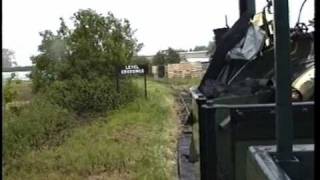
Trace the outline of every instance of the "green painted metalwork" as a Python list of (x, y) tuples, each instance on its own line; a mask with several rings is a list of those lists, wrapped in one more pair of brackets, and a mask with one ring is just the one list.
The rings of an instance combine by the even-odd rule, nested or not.
[(277, 151), (279, 160), (288, 160), (292, 158), (293, 125), (292, 115), (291, 98), (291, 66), (289, 58), (289, 52), (290, 48), (289, 43), (289, 15), (288, 0), (273, 0), (274, 12), (274, 21), (275, 35), (274, 39), (275, 49), (275, 63), (276, 91), (276, 121)]
[(310, 180), (314, 179), (314, 144), (296, 145), (296, 143), (293, 147), (293, 152), (295, 156), (300, 161), (296, 161), (292, 164), (298, 165), (296, 166), (301, 168), (293, 172), (284, 171), (286, 170), (279, 168), (278, 164), (273, 157), (275, 153), (275, 146), (251, 146), (248, 151), (247, 160), (246, 167), (247, 165), (246, 176), (246, 180), (293, 180), (297, 179)]

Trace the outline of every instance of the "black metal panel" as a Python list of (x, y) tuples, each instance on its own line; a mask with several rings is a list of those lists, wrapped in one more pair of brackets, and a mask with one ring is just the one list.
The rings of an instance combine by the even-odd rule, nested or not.
[(212, 180), (216, 179), (215, 174), (216, 176), (216, 154), (215, 150), (216, 146), (215, 139), (215, 123), (214, 119), (215, 113), (215, 109), (209, 109), (201, 107), (199, 110), (199, 126), (200, 148), (200, 166), (201, 180)]
[(198, 116), (199, 114), (199, 109), (207, 100), (207, 98), (200, 92), (196, 89), (190, 89), (190, 91), (192, 98), (191, 107), (192, 124), (195, 123), (197, 123), (199, 118)]
[[(198, 118), (199, 123), (200, 145), (201, 179), (218, 179), (229, 180), (242, 179), (245, 177), (237, 177), (235, 173), (240, 164), (236, 164), (237, 154), (245, 157), (246, 155), (245, 151), (238, 152), (237, 144), (241, 142), (251, 143), (252, 145), (258, 142), (261, 144), (267, 144), (275, 141), (275, 104), (238, 104), (240, 105), (231, 104), (208, 104), (208, 100), (207, 103), (203, 105), (198, 109), (199, 119)], [(302, 140), (309, 139), (311, 142), (313, 138), (313, 102), (303, 102), (299, 103), (294, 103), (293, 107), (295, 127), (295, 140)], [(245, 162), (243, 162), (240, 166), (245, 166)], [(230, 114), (229, 119), (227, 114)], [(232, 99), (229, 98), (230, 103)]]
[[(274, 107), (257, 108), (255, 107), (250, 107), (246, 108), (237, 108), (231, 109), (231, 123), (234, 124), (234, 129), (231, 131), (234, 131), (236, 140), (252, 140), (252, 138), (261, 139), (266, 139), (275, 138), (275, 112)], [(293, 107), (293, 115), (295, 138), (312, 138), (314, 134), (313, 131), (314, 110), (313, 105), (297, 105)]]
[(215, 29), (213, 30), (215, 39), (215, 44), (216, 46), (222, 42), (223, 42), (222, 39), (223, 35), (230, 29), (228, 28), (217, 28), (219, 29)]
[(200, 130), (200, 125), (202, 128), (203, 124), (200, 124), (199, 117), (200, 111), (200, 107), (205, 103), (207, 99), (196, 89), (194, 88), (190, 88), (190, 93), (192, 97), (191, 114), (191, 118), (190, 119), (192, 127), (192, 141), (190, 147), (189, 161), (190, 161), (196, 164), (195, 165), (196, 176), (200, 176), (195, 178), (200, 179), (201, 173), (201, 164), (199, 163), (200, 155), (200, 141), (204, 142), (203, 141), (202, 139), (200, 140)]
[(255, 0), (239, 0), (239, 10), (240, 16), (246, 11), (248, 11), (252, 13), (253, 14), (255, 14)]

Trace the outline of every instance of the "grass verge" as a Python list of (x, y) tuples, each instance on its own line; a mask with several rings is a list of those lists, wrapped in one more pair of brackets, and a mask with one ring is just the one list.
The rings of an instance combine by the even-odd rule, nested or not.
[[(37, 150), (33, 150), (16, 160), (17, 164), (6, 170), (4, 179), (91, 179), (126, 180), (135, 179), (144, 180), (177, 179), (176, 154), (176, 147), (178, 132), (178, 125), (175, 108), (176, 107), (172, 91), (168, 86), (154, 82), (148, 81), (148, 101), (141, 97), (117, 110), (112, 112), (106, 117), (100, 117), (85, 125), (79, 126), (73, 129), (71, 134), (61, 145), (47, 149)], [(137, 82), (142, 85), (142, 81)]]
[(158, 81), (169, 85), (178, 92), (183, 91), (188, 91), (190, 87), (194, 86), (198, 86), (200, 84), (201, 80), (201, 78), (197, 77), (193, 78), (178, 78), (166, 79), (163, 81)]

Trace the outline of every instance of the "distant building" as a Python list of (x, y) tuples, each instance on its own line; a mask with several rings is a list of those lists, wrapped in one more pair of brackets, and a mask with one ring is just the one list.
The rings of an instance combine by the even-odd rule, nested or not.
[(182, 61), (180, 62), (188, 62), (192, 63), (196, 62), (205, 63), (209, 62), (210, 55), (209, 57), (208, 51), (189, 51), (187, 52), (178, 52)]
[(150, 61), (152, 61), (152, 60), (154, 56), (155, 55), (140, 55), (138, 56), (143, 57)]
[[(181, 63), (185, 63), (188, 62), (193, 63), (197, 62), (204, 63), (208, 63), (209, 61), (210, 55), (209, 57), (208, 51), (184, 51), (186, 52), (180, 51), (182, 52), (178, 52), (179, 55), (181, 59)], [(151, 61), (153, 59), (154, 55), (141, 55), (139, 56), (144, 57)]]

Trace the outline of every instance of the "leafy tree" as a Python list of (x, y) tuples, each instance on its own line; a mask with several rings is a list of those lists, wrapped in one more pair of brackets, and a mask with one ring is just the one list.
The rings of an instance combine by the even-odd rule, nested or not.
[(208, 49), (207, 47), (208, 51), (207, 53), (210, 55), (212, 55), (215, 51), (216, 45), (214, 41), (210, 41), (208, 44)]
[(210, 55), (214, 53), (215, 49), (215, 41), (209, 41), (208, 45), (206, 46), (201, 45), (203, 46), (194, 46), (196, 47), (192, 50), (195, 51), (206, 51), (208, 52), (206, 53)]
[(180, 57), (178, 53), (174, 50), (172, 48), (168, 48), (167, 53), (167, 55), (166, 60), (168, 64), (179, 63), (180, 61)]
[(132, 60), (133, 55), (143, 46), (136, 41), (132, 28), (128, 20), (117, 19), (110, 11), (106, 17), (93, 11), (95, 10), (88, 9), (86, 10), (80, 10), (72, 16), (73, 25), (74, 29), (70, 29), (66, 24), (62, 18), (60, 18), (60, 26), (56, 33), (48, 30), (40, 33), (42, 37), (42, 41), (39, 47), (40, 54), (31, 58), (34, 65), (31, 75), (34, 92), (44, 91), (48, 96), (49, 100), (68, 109), (73, 110), (80, 114), (88, 112), (98, 112), (110, 110), (126, 102), (131, 101), (137, 91), (133, 84), (128, 80), (124, 79), (121, 83), (126, 84), (126, 88), (121, 91), (120, 93), (116, 91), (114, 82), (116, 66), (121, 65), (129, 64)]
[(158, 51), (156, 55), (153, 58), (153, 64), (156, 65), (163, 65), (168, 64), (179, 63), (181, 60), (179, 54), (173, 49), (169, 47), (167, 50), (162, 51)]
[(61, 24), (56, 34), (49, 30), (39, 33), (42, 38), (42, 42), (39, 48), (40, 54), (32, 57), (32, 61), (35, 66), (32, 72), (32, 76), (34, 90), (37, 91), (42, 88), (48, 87), (52, 83), (57, 80), (67, 80), (76, 77), (91, 80), (97, 77), (103, 76), (114, 77), (115, 66), (127, 64), (130, 62), (133, 55), (141, 46), (134, 37), (134, 32), (131, 28), (129, 21), (125, 19), (123, 20), (115, 18), (113, 14), (109, 12), (107, 16), (96, 13), (94, 10), (88, 9), (86, 10), (80, 10), (74, 14), (72, 18), (75, 29), (69, 29), (62, 18), (60, 18)]
[(152, 61), (154, 65), (162, 65), (166, 64), (166, 54), (164, 52), (158, 51), (154, 57), (153, 57)]
[(181, 49), (175, 49), (176, 52), (187, 52), (189, 50)]
[(140, 56), (133, 56), (132, 60), (132, 64), (136, 64), (141, 65), (150, 64), (150, 62), (146, 57)]
[(11, 77), (6, 80), (6, 83), (4, 87), (4, 102), (7, 103), (11, 102), (15, 99), (17, 95), (17, 91), (14, 89), (13, 84), (13, 80), (15, 77), (15, 73), (11, 73)]
[(2, 50), (2, 62), (3, 68), (12, 67), (13, 65), (17, 65), (17, 64), (14, 60), (13, 62), (14, 56), (14, 52), (11, 50), (4, 48)]
[(196, 47), (192, 50), (195, 51), (204, 51), (209, 49), (207, 48), (209, 47), (205, 46), (201, 45), (203, 46), (194, 46)]

